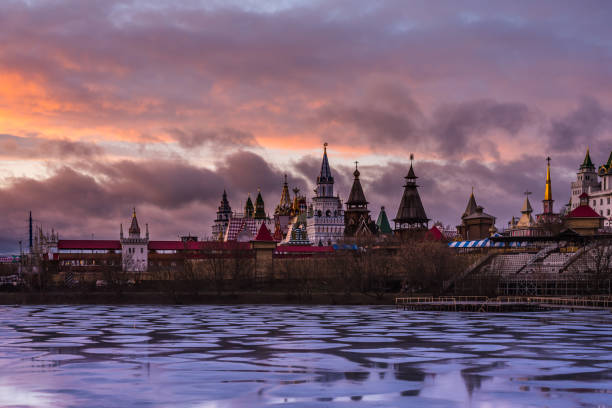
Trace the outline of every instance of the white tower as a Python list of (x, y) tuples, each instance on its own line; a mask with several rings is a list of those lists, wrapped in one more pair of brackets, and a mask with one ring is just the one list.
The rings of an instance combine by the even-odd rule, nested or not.
[(316, 195), (313, 199), (307, 215), (307, 232), (309, 240), (315, 245), (330, 245), (335, 243), (342, 239), (344, 235), (344, 213), (341, 201), (338, 197), (333, 197), (333, 186), (334, 182), (329, 165), (326, 148), (328, 144), (324, 142), (324, 152), (320, 175), (317, 179), (317, 185), (314, 191)]
[(584, 160), (578, 171), (576, 181), (571, 183), (571, 197), (570, 202), (571, 206), (570, 210), (574, 209), (580, 205), (580, 196), (584, 193), (590, 195), (600, 189), (600, 184), (598, 180), (597, 173), (590, 157), (589, 149), (588, 148)]
[(124, 237), (122, 224), (120, 228), (120, 239), (122, 250), (122, 267), (124, 271), (131, 272), (146, 272), (148, 264), (148, 247), (149, 237), (148, 224), (146, 224), (146, 236), (141, 238), (140, 231), (136, 215), (135, 207), (129, 230), (129, 234), (127, 238)]

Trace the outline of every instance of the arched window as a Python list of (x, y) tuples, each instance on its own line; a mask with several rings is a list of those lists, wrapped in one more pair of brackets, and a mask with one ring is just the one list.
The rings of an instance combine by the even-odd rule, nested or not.
[(329, 210), (326, 211), (326, 215), (327, 217), (331, 216), (331, 211)]

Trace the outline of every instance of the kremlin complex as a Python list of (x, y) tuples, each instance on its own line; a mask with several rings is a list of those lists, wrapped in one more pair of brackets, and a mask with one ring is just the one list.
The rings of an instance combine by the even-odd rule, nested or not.
[[(121, 225), (118, 240), (81, 240), (59, 239), (58, 233), (45, 234), (37, 228), (30, 248), (31, 258), (54, 262), (59, 273), (68, 281), (78, 272), (93, 273), (93, 278), (101, 270), (117, 268), (125, 272), (150, 273), (155, 270), (175, 270), (198, 261), (214, 269), (211, 259), (237, 259), (252, 262), (259, 276), (266, 276), (280, 260), (327, 257), (352, 252), (356, 254), (378, 249), (394, 255), (404, 246), (425, 241), (438, 241), (457, 254), (484, 254), (486, 260), (478, 264), (477, 272), (485, 275), (508, 269), (511, 275), (518, 271), (549, 271), (546, 280), (557, 280), (560, 273), (568, 268), (581, 253), (580, 248), (592, 248), (595, 241), (612, 237), (610, 232), (612, 187), (612, 153), (606, 164), (596, 168), (588, 150), (571, 185), (571, 200), (555, 211), (551, 178), (551, 160), (547, 157), (542, 179), (543, 190), (541, 211), (535, 210), (530, 199), (531, 192), (527, 191), (518, 217), (514, 217), (500, 230), (496, 225), (496, 217), (478, 205), (473, 187), (464, 212), (458, 218), (460, 222), (455, 229), (435, 223), (432, 227), (420, 197), (412, 154), (403, 186), (403, 191), (395, 217), (390, 221), (383, 206), (374, 221), (356, 162), (352, 186), (345, 202), (334, 188), (334, 178), (325, 142), (319, 173), (316, 178), (313, 197), (308, 197), (297, 188), (290, 189), (286, 175), (280, 190), (280, 198), (270, 215), (259, 190), (254, 200), (249, 194), (243, 209), (235, 210), (224, 190), (211, 229), (211, 239), (201, 240), (193, 236), (185, 236), (175, 241), (158, 241), (150, 239), (148, 224), (141, 232), (135, 208), (126, 236)], [(507, 282), (503, 293), (509, 294), (521, 292)]]

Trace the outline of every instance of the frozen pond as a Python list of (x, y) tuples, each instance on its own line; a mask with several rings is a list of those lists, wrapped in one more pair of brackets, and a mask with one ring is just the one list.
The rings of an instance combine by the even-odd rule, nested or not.
[(188, 407), (211, 408), (273, 406), (300, 407), (612, 407), (612, 314), (608, 312), (560, 312), (521, 314), (493, 314), (396, 311), (393, 307), (257, 306), (38, 306), (0, 307), (0, 406), (65, 407)]

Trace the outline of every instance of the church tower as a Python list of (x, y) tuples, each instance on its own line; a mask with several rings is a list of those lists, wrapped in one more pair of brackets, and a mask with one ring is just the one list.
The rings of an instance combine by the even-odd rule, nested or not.
[(287, 179), (287, 175), (285, 175), (281, 195), (280, 201), (274, 212), (274, 221), (275, 225), (274, 236), (279, 242), (287, 235), (289, 223), (292, 216), (292, 202), (289, 191)]
[(313, 244), (321, 246), (334, 244), (343, 238), (344, 234), (344, 214), (341, 201), (338, 197), (333, 197), (333, 187), (334, 181), (329, 164), (327, 154), (327, 148), (328, 144), (324, 142), (324, 151), (320, 174), (317, 178), (317, 185), (314, 191), (316, 195), (312, 200), (312, 204), (308, 211), (307, 222), (307, 231), (308, 237)]
[(550, 164), (551, 160), (548, 156), (547, 159), (546, 182), (543, 204), (543, 213), (536, 216), (537, 222), (543, 229), (543, 233), (547, 235), (553, 235), (560, 232), (561, 220), (560, 215), (554, 213), (553, 205), (554, 201), (552, 197), (551, 179)]
[(258, 194), (256, 198), (255, 207), (254, 219), (262, 220), (267, 218), (266, 214), (265, 209), (264, 201), (261, 194), (261, 191), (258, 187)]
[(465, 240), (480, 240), (490, 236), (490, 231), (493, 231), (496, 219), (495, 217), (484, 212), (484, 208), (476, 204), (473, 187), (465, 210), (461, 217), (461, 224), (456, 227), (459, 235)]
[(543, 203), (543, 214), (553, 214), (553, 204), (554, 200), (552, 198), (551, 180), (550, 171), (550, 157), (547, 157), (547, 167), (546, 178), (545, 193)]
[(212, 233), (213, 239), (223, 240), (223, 236), (227, 228), (229, 221), (232, 216), (232, 210), (228, 201), (226, 192), (224, 189), (220, 205), (218, 208), (217, 215), (214, 224), (212, 228)]
[(417, 177), (414, 172), (413, 165), (414, 156), (411, 153), (410, 157), (411, 163), (409, 171), (406, 177), (406, 183), (404, 186), (404, 192), (398, 210), (396, 217), (394, 220), (396, 232), (405, 233), (411, 231), (422, 231), (427, 229), (429, 220), (427, 217), (418, 192), (416, 181)]
[(146, 232), (144, 237), (141, 237), (141, 231), (138, 222), (135, 207), (134, 209), (130, 227), (128, 231), (128, 238), (124, 237), (122, 224), (120, 227), (120, 239), (122, 251), (122, 267), (124, 271), (133, 272), (146, 272), (148, 265), (148, 246), (149, 238), (148, 223), (146, 226)]
[(375, 233), (377, 229), (376, 225), (370, 218), (368, 207), (368, 203), (366, 199), (359, 179), (360, 173), (357, 167), (358, 162), (355, 162), (354, 181), (346, 204), (345, 219), (345, 236), (371, 235)]
[(280, 201), (275, 210), (275, 215), (280, 215), (287, 216), (291, 214), (292, 204), (289, 191), (287, 179), (287, 175), (285, 173), (284, 179), (283, 188), (282, 188)]
[(245, 206), (244, 211), (244, 218), (253, 218), (254, 214), (254, 207), (249, 193)]
[(583, 162), (578, 171), (576, 181), (571, 183), (571, 197), (570, 202), (572, 211), (580, 205), (580, 196), (584, 193), (589, 195), (593, 192), (599, 190), (600, 183), (598, 181), (597, 173), (594, 165), (591, 159), (589, 149), (587, 148), (586, 154)]

